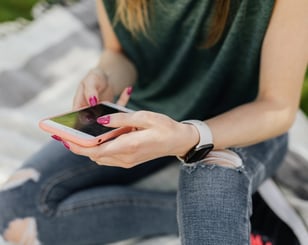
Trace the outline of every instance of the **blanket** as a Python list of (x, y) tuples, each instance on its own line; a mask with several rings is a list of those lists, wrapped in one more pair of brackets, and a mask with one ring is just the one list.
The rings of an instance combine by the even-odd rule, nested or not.
[[(46, 142), (50, 140), (50, 136), (38, 128), (38, 121), (44, 117), (70, 110), (74, 92), (78, 83), (97, 62), (101, 51), (103, 47), (101, 41), (98, 25), (96, 19), (94, 1), (83, 1), (68, 8), (55, 6), (23, 29), (0, 39), (0, 136), (2, 140), (0, 146), (0, 186), (13, 171), (21, 165), (23, 161), (36, 151)], [(290, 133), (290, 152), (286, 161), (274, 182), (265, 183), (263, 190), (264, 196), (271, 195), (271, 184), (275, 191), (293, 208), (295, 215), (300, 214), (300, 233), (306, 233), (308, 225), (308, 178), (299, 169), (308, 169), (308, 139), (304, 133), (308, 132), (308, 125), (307, 118), (299, 111), (297, 119)], [(168, 170), (150, 177), (147, 181), (136, 184), (146, 188), (154, 188), (161, 189), (166, 188), (175, 189), (177, 180), (177, 168), (172, 166)], [(140, 244), (138, 245), (167, 244), (174, 245), (179, 243), (179, 239), (173, 235), (144, 239), (136, 239), (116, 243), (117, 245)], [(292, 181), (284, 181), (286, 176), (292, 176)], [(301, 185), (298, 181), (297, 175), (305, 185)], [(304, 235), (302, 239), (308, 238)], [(5, 243), (0, 241), (0, 245)]]

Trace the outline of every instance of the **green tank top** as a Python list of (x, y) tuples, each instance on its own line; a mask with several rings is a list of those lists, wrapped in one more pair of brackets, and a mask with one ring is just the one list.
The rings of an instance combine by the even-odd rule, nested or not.
[[(131, 34), (121, 23), (117, 23), (114, 27), (115, 32), (128, 58), (137, 66), (138, 76), (128, 107), (137, 110), (149, 110), (169, 115), (176, 120), (193, 119), (203, 120), (224, 112), (239, 105), (254, 100), (257, 95), (261, 46), (268, 26), (275, 0), (232, 0), (229, 18), (223, 37), (214, 47), (208, 49), (200, 48), (199, 44), (204, 36), (212, 8), (210, 0), (152, 0), (150, 20), (150, 27), (148, 31), (149, 38), (142, 34), (135, 39)], [(115, 0), (103, 0), (108, 15), (113, 23), (115, 12)]]

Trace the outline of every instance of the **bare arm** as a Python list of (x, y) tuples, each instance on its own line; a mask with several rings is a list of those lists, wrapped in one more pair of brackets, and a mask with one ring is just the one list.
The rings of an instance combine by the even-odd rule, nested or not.
[(277, 0), (266, 36), (263, 44), (261, 56), (260, 81), (258, 97), (254, 102), (241, 106), (220, 115), (207, 121), (213, 133), (215, 146), (217, 149), (235, 146), (243, 146), (253, 144), (272, 137), (277, 136), (287, 131), (292, 124), (299, 104), (300, 94), (308, 59), (308, 2), (304, 0), (288, 1), (290, 0)]
[(99, 62), (97, 67), (103, 70), (107, 74), (109, 81), (112, 85), (114, 89), (115, 94), (119, 94), (125, 87), (132, 85), (135, 81), (137, 77), (137, 72), (132, 62), (123, 54), (121, 44), (116, 36), (112, 26), (107, 15), (105, 8), (101, 0), (97, 0), (97, 13), (105, 49), (102, 54)]
[[(80, 82), (74, 97), (73, 104), (74, 109), (89, 105), (94, 105), (99, 101), (113, 101), (114, 97), (121, 94), (120, 98), (123, 98), (117, 102), (124, 106), (127, 102), (130, 89), (137, 77), (137, 72), (133, 63), (123, 54), (121, 45), (116, 36), (103, 5), (102, 0), (96, 0), (98, 17), (105, 48), (101, 55), (98, 64), (92, 69), (88, 73), (82, 81)], [(125, 95), (125, 90), (128, 93)]]
[[(307, 16), (308, 10), (308, 0), (277, 0), (276, 4), (262, 48), (260, 73), (259, 92), (256, 100), (250, 103), (245, 104), (211, 119), (207, 120), (213, 134), (215, 148), (220, 149), (235, 146), (245, 146), (262, 141), (286, 132), (293, 122), (298, 107), (301, 88), (307, 63), (308, 51), (308, 20)], [(83, 148), (71, 143), (71, 150), (77, 154), (88, 156), (99, 164), (129, 168), (138, 164), (162, 156), (173, 155), (184, 156), (190, 148), (199, 142), (199, 135), (194, 126), (177, 122), (162, 114), (145, 111), (139, 111), (132, 113), (118, 113), (108, 116), (108, 122), (103, 126), (115, 127), (128, 126), (138, 129), (94, 148)]]

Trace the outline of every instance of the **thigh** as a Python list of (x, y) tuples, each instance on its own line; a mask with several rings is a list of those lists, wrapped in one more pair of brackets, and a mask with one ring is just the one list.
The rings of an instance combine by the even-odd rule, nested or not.
[[(39, 205), (41, 211), (54, 211), (59, 203), (74, 193), (79, 191), (98, 186), (117, 185), (125, 185), (130, 184), (162, 168), (170, 163), (171, 158), (164, 158), (158, 159), (142, 164), (130, 169), (126, 169), (117, 167), (100, 166), (86, 157), (80, 156), (72, 153), (68, 150), (60, 143), (55, 141), (46, 145), (37, 153), (27, 160), (23, 166), (13, 174), (13, 180), (9, 180), (5, 188), (11, 191), (19, 192), (20, 188), (16, 188), (22, 186), (23, 192), (31, 193), (31, 195)], [(14, 182), (14, 174), (16, 179)]]
[(178, 204), (178, 213), (179, 231), (183, 244), (248, 244), (250, 232), (251, 195), (266, 178), (272, 176), (281, 163), (287, 150), (287, 134), (252, 146), (239, 148), (230, 149), (237, 153), (242, 160), (242, 164), (235, 167), (223, 166), (213, 160), (209, 162), (202, 161), (191, 164), (185, 164), (181, 165), (178, 194), (177, 198)]
[[(125, 184), (130, 184), (168, 165), (173, 159), (168, 157), (153, 160), (129, 169), (99, 165), (92, 161), (87, 157), (74, 154), (62, 146), (62, 144), (58, 142), (51, 142), (45, 146), (37, 153), (25, 162), (21, 169), (35, 169), (38, 173), (41, 179), (48, 179), (59, 178), (68, 180), (67, 185), (73, 184), (77, 188), (83, 186)], [(78, 176), (76, 180), (72, 180), (77, 176)]]

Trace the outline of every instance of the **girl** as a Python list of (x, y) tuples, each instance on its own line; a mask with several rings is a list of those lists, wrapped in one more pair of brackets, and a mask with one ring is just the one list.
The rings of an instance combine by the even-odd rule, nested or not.
[[(134, 130), (111, 141), (95, 147), (84, 148), (69, 142), (63, 142), (70, 151), (55, 142), (46, 146), (11, 177), (0, 193), (0, 228), (6, 240), (19, 244), (103, 244), (136, 236), (179, 233), (182, 244), (238, 245), (250, 243), (251, 196), (265, 179), (273, 175), (281, 163), (287, 150), (287, 131), (292, 124), (297, 110), (308, 57), (308, 2), (304, 0), (255, 1), (165, 0), (97, 0), (97, 8), (105, 47), (98, 65), (90, 71), (78, 88), (74, 101), (75, 108), (86, 105), (94, 105), (101, 100), (112, 100), (124, 90), (118, 104), (126, 104), (133, 86), (134, 90), (127, 106), (137, 111), (132, 113), (118, 113), (98, 118), (97, 122), (108, 127), (131, 126)], [(163, 192), (137, 189), (129, 185), (168, 165), (176, 160), (179, 167), (179, 180), (177, 192)]]

